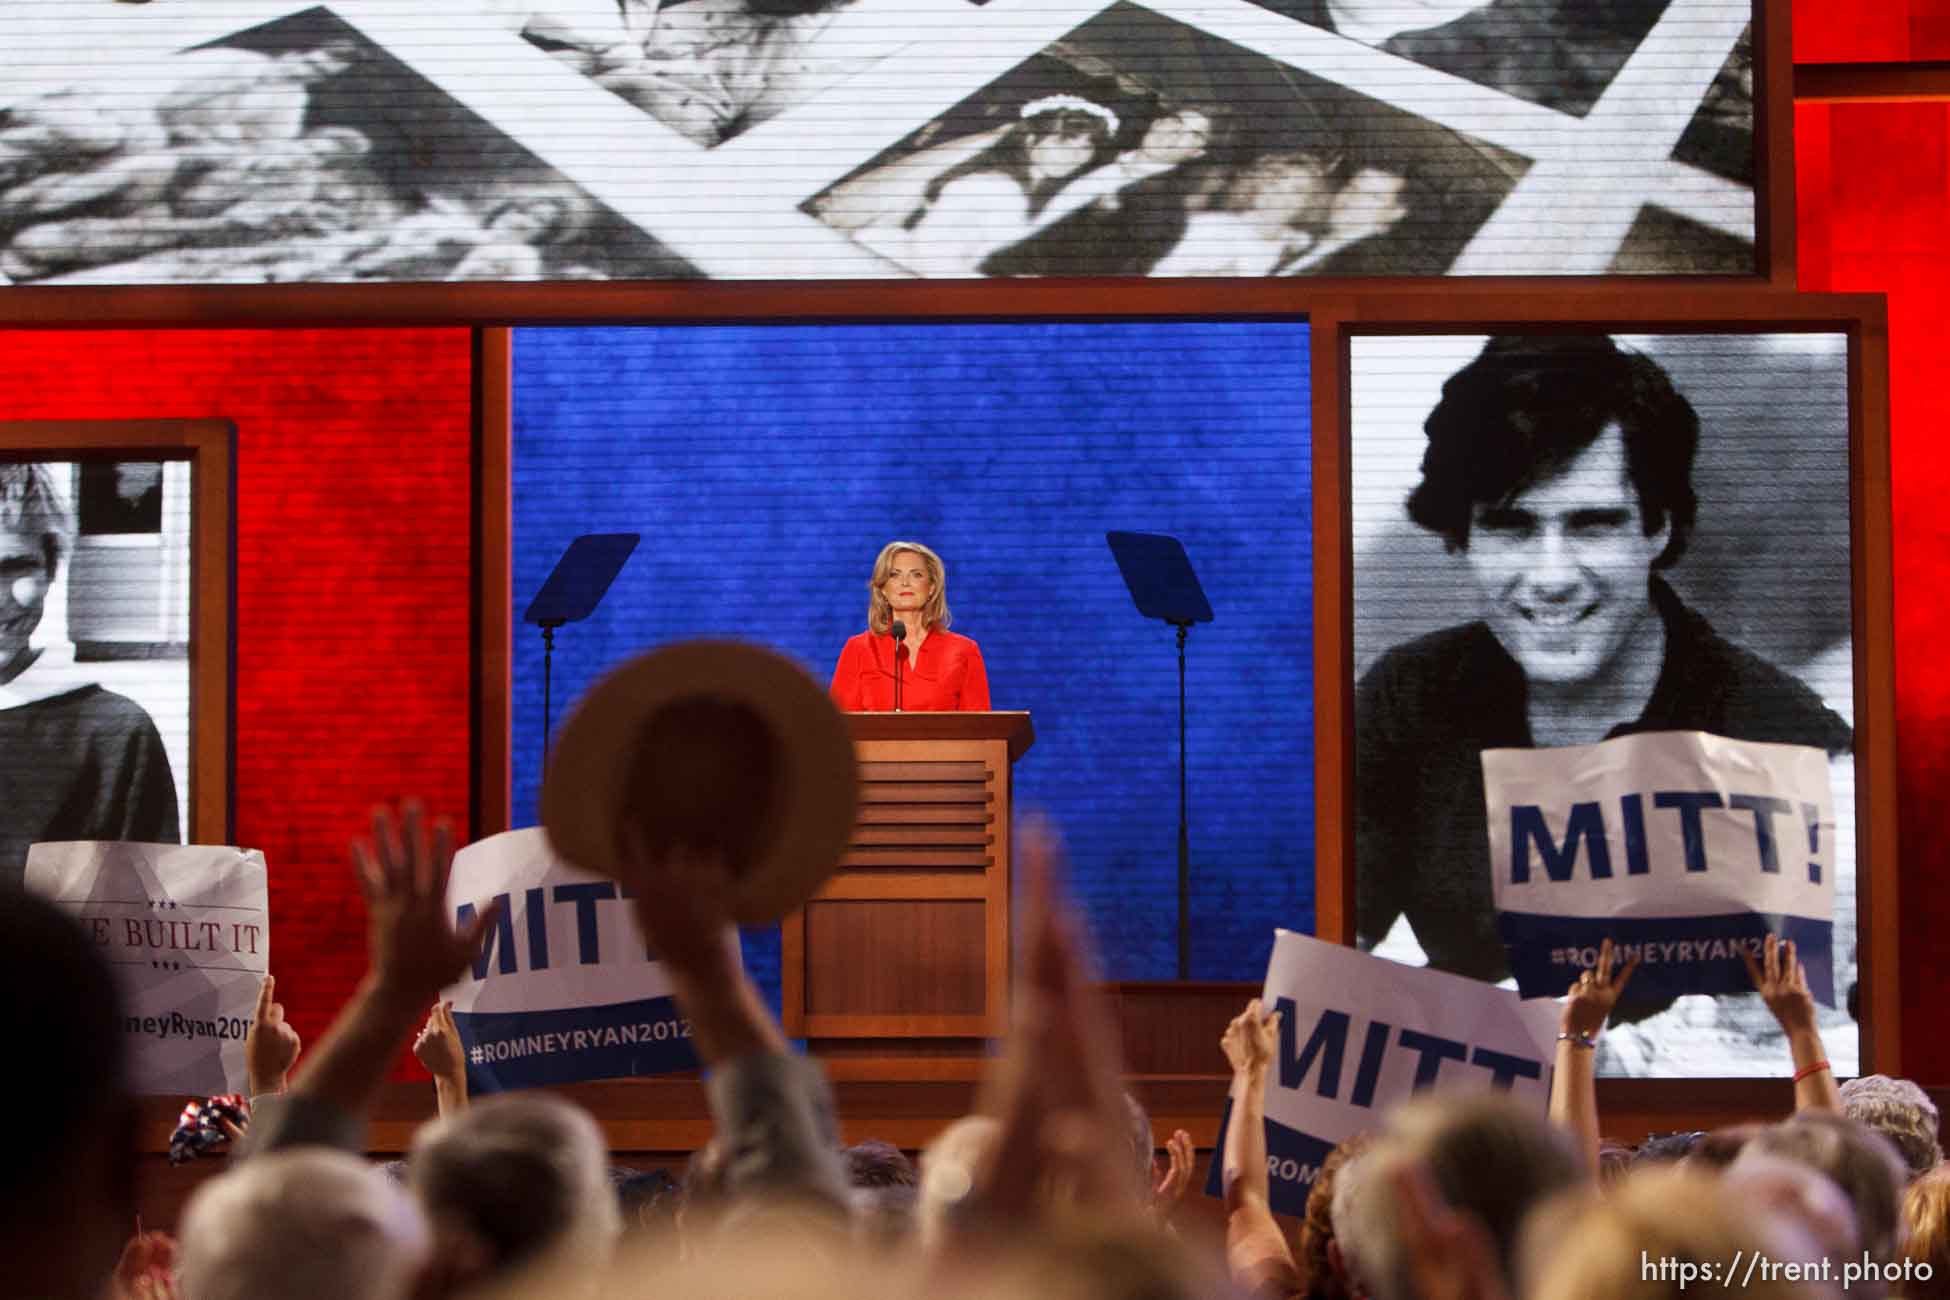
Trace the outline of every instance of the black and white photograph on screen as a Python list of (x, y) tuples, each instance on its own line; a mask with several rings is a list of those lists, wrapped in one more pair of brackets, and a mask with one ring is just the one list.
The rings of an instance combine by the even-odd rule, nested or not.
[(166, 6), (19, 0), (0, 9), (10, 75), (0, 87), (0, 284), (482, 282), (692, 278), (851, 279), (908, 277), (1755, 274), (1752, 0), (1329, 0), (1283, 9), (1249, 0), (1060, 0), (980, 5), (948, 0), (454, 0), (434, 18), (410, 0), (171, 0)]
[(0, 881), (20, 882), (28, 848), (33, 842), (74, 839), (180, 843), (188, 823), (190, 722), (190, 465), (186, 462), (0, 462)]
[(1046, 48), (809, 201), (807, 211), (909, 272), (928, 276), (1441, 274), (1526, 169), (1524, 159), (1136, 5), (1119, 3)]
[(1754, 74), (1751, 27), (1747, 29), (1726, 61), (1674, 151), (1674, 158), (1725, 178), (1752, 185), (1754, 177)]
[(1583, 116), (1602, 95), (1664, 13), (1669, 0), (1253, 0), (1265, 8), (1434, 69), (1566, 113)]
[(12, 101), (0, 116), (0, 274), (20, 284), (360, 281), (477, 281), (686, 277), (697, 272), (569, 179), (443, 93), (325, 7), (296, 13), (175, 54), (161, 71), (134, 87), (71, 86)]
[(531, 13), (518, 13), (524, 38), (698, 146), (712, 148), (780, 115), (799, 102), (879, 61), (906, 39), (872, 4), (857, 0), (610, 0), (600, 6), (534, 3)]
[[(1827, 751), (1838, 820), (1834, 961), (1837, 1008), (1821, 1008), (1821, 1030), (1838, 1074), (1852, 1074), (1859, 1059), (1857, 1028), (1844, 1008), (1856, 971), (1847, 340), (1827, 333), (1558, 334), (1358, 336), (1351, 341), (1352, 530), (1354, 585), (1357, 929), (1360, 945), (1384, 956), (1500, 983), (1509, 973), (1492, 903), (1481, 750), (1586, 744), (1635, 730), (1705, 730), (1737, 739), (1811, 745)], [(1600, 1046), (1601, 1074), (1745, 1077), (1787, 1060), (1781, 1031), (1755, 995), (1634, 1002), (1628, 993)]]

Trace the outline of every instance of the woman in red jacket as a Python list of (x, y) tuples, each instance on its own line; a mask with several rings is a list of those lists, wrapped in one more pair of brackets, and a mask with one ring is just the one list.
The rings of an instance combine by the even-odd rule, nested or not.
[[(902, 711), (988, 711), (991, 705), (984, 663), (976, 641), (947, 631), (951, 618), (945, 598), (945, 569), (939, 556), (924, 544), (895, 540), (881, 549), (870, 578), (869, 629), (850, 638), (842, 650), (829, 692), (841, 709), (851, 711), (889, 711), (895, 708), (895, 673), (898, 654)], [(899, 623), (905, 636), (897, 639), (892, 630)]]

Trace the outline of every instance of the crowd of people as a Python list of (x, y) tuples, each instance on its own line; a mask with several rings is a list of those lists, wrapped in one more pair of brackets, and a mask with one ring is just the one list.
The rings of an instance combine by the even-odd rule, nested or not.
[[(1605, 949), (1565, 997), (1548, 1117), (1497, 1093), (1421, 1096), (1338, 1148), (1320, 1169), (1293, 1237), (1271, 1209), (1263, 1098), (1280, 1050), (1280, 1017), (1248, 1004), (1219, 1043), (1234, 1078), (1221, 1161), (1227, 1236), (1223, 1257), (1171, 1223), (1195, 1168), (1190, 1137), (1177, 1132), (1159, 1149), (1144, 1111), (1123, 1087), (1115, 1026), (1098, 1000), (1086, 932), (1062, 894), (1054, 833), (1030, 824), (1018, 839), (1024, 898), (1011, 1035), (980, 1089), (977, 1112), (947, 1127), (914, 1162), (884, 1141), (841, 1145), (830, 1086), (816, 1062), (794, 1052), (738, 958), (731, 879), (708, 851), (635, 839), (637, 917), (693, 1027), (715, 1134), (678, 1178), (611, 1169), (600, 1125), (577, 1106), (544, 1094), (469, 1099), (451, 1008), (436, 999), (472, 961), (497, 914), (490, 906), (457, 928), (445, 901), (452, 837), (410, 805), (398, 821), (383, 811), (352, 857), (368, 911), (368, 971), (319, 1042), (305, 1051), (267, 978), (245, 1043), (252, 1102), (224, 1171), (201, 1184), (172, 1235), (134, 1235), (135, 1111), (123, 1085), (116, 983), (88, 936), (58, 907), (22, 893), (0, 908), (0, 1017), (52, 1069), (10, 1072), (16, 1092), (0, 1232), (16, 1294), (137, 1300), (651, 1294), (813, 1296), (854, 1292), (1124, 1298), (1250, 1295), (1450, 1300), (1673, 1294), (1749, 1270), (1745, 1286), (1776, 1296), (1939, 1295), (1950, 1268), (1950, 1193), (1933, 1104), (1915, 1084), (1876, 1076), (1838, 1085), (1821, 1052), (1804, 973), (1791, 944), (1770, 942), (1750, 972), (1795, 1054), (1795, 1112), (1780, 1122), (1617, 1147), (1601, 1140), (1592, 1047), (1633, 972)], [(367, 1159), (366, 1117), (408, 1040), (436, 1078), (439, 1109), (394, 1168)]]

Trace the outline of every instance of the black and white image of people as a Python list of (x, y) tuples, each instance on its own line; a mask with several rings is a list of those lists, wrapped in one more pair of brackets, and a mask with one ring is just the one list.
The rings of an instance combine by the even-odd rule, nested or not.
[(899, 266), (921, 275), (1057, 275), (1268, 276), (1328, 273), (1441, 274), (1525, 169), (1522, 159), (1139, 7), (1118, 3), (810, 201), (806, 210)]
[(1754, 274), (1753, 0), (1000, 0), (452, 0), (435, 21), (405, 0), (169, 0), (167, 7), (21, 0), (0, 7), (0, 286), (116, 284), (1114, 276), (1190, 277)]
[(665, 249), (606, 210), (579, 187), (454, 102), (325, 9), (312, 9), (179, 54), (139, 93), (107, 87), (58, 90), (9, 104), (0, 118), (0, 272), (16, 283), (279, 282), (326, 280), (495, 280), (647, 278), (695, 274)]
[[(188, 821), (189, 671), (189, 465), (185, 463), (35, 463), (0, 461), (0, 884), (21, 882), (28, 847), (39, 841), (102, 840), (179, 843)], [(119, 506), (127, 517), (103, 519)], [(104, 494), (85, 512), (76, 507)]]
[(711, 148), (775, 117), (809, 95), (872, 64), (887, 51), (852, 0), (617, 0), (596, 12), (537, 7), (521, 26), (527, 39), (696, 144)]
[[(1828, 752), (1839, 828), (1834, 960), (1838, 996), (1856, 976), (1847, 344), (1835, 334), (1702, 334), (1623, 338), (1573, 332), (1551, 336), (1358, 336), (1351, 349), (1357, 928), (1362, 945), (1383, 955), (1493, 982), (1509, 975), (1492, 902), (1481, 751), (1586, 744), (1640, 730), (1700, 730), (1737, 739), (1812, 746)], [(1602, 1072), (1745, 1076), (1780, 1031), (1756, 997), (1695, 997), (1619, 1006), (1598, 1058)], [(1854, 1023), (1839, 1009), (1822, 1012), (1829, 1056), (1845, 1074), (1858, 1059)]]
[(1669, 0), (1253, 0), (1263, 7), (1424, 65), (1566, 113), (1582, 115), (1596, 102), (1667, 8)]

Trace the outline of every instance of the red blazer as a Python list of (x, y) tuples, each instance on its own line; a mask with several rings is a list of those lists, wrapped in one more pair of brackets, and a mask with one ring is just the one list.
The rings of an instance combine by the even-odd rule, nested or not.
[[(989, 711), (991, 704), (985, 666), (976, 641), (938, 628), (929, 633), (914, 660), (901, 666), (904, 711)], [(830, 695), (843, 711), (890, 711), (893, 707), (893, 642), (891, 636), (862, 632), (849, 639), (843, 648), (830, 687)]]

